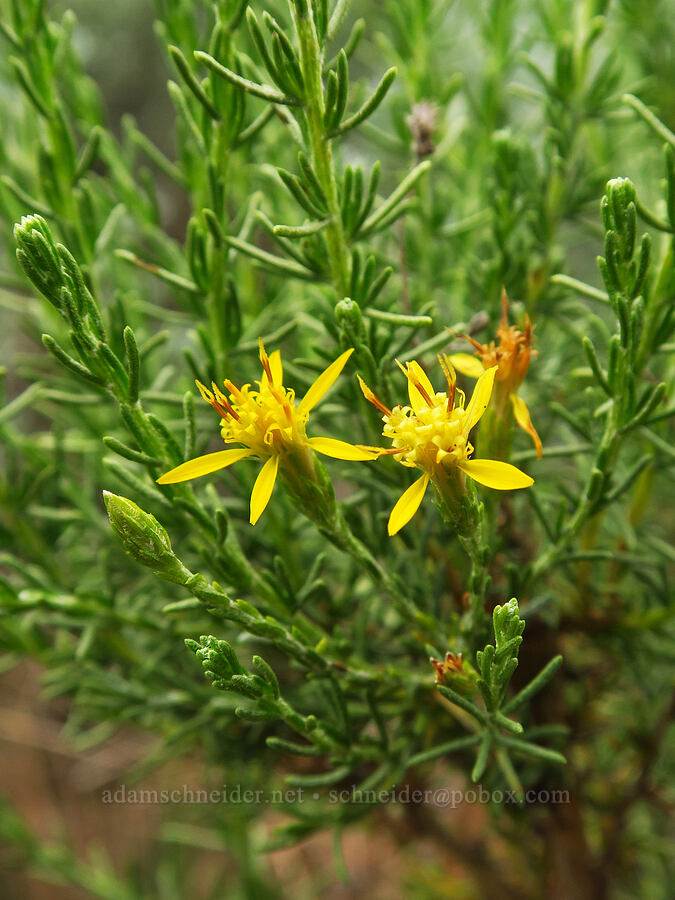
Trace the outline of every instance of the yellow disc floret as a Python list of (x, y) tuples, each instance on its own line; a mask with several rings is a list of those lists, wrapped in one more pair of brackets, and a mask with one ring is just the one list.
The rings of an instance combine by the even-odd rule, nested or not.
[(395, 407), (390, 414), (383, 418), (384, 425), (383, 435), (392, 441), (393, 448), (402, 450), (399, 459), (405, 465), (423, 468), (431, 472), (435, 466), (453, 467), (467, 459), (473, 449), (465, 434), (466, 412), (461, 406), (447, 412), (447, 393), (436, 393), (433, 398), (434, 405), (421, 408), (417, 414), (409, 407)]
[(295, 394), (293, 390), (282, 387), (276, 388), (261, 381), (258, 391), (247, 384), (238, 389), (230, 385), (230, 396), (232, 411), (229, 417), (221, 419), (221, 434), (225, 443), (242, 443), (262, 455), (266, 455), (271, 449), (282, 450), (284, 445), (306, 443), (305, 427), (309, 417), (308, 413), (299, 414), (295, 404)]

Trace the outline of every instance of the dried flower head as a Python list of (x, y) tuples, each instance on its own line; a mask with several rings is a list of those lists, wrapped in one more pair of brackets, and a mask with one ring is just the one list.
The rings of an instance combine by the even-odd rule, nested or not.
[(443, 661), (431, 657), (430, 661), (435, 670), (436, 676), (436, 684), (444, 684), (447, 675), (464, 675), (462, 656), (460, 652), (457, 656), (448, 650)]
[(497, 406), (498, 410), (508, 409), (510, 403), (515, 419), (519, 426), (531, 436), (540, 459), (543, 451), (541, 441), (532, 423), (527, 404), (516, 394), (529, 368), (532, 357), (536, 352), (532, 347), (533, 328), (527, 315), (523, 331), (514, 325), (509, 325), (508, 318), (509, 301), (506, 292), (502, 288), (502, 314), (495, 341), (485, 344), (481, 344), (468, 335), (463, 335), (477, 351), (474, 356), (464, 353), (453, 354), (450, 358), (453, 365), (461, 373), (470, 377), (479, 378), (485, 370), (496, 367), (496, 391), (499, 395)]
[(413, 138), (414, 144), (414, 151), (418, 160), (422, 159), (433, 154), (435, 147), (433, 140), (433, 136), (438, 124), (438, 108), (434, 103), (427, 101), (421, 101), (413, 105), (411, 112), (406, 118), (406, 122)]

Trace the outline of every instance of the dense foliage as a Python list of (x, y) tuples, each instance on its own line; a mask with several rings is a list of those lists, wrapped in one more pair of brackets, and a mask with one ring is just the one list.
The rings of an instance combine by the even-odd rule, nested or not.
[[(155, 0), (156, 34), (170, 78), (155, 142), (129, 114), (117, 126), (87, 68), (110, 90), (124, 60), (103, 45), (131, 9), (107, 4), (97, 31), (56, 2), (2, 0), (0, 187), (3, 406), (0, 410), (0, 643), (8, 665), (31, 656), (44, 666), (47, 692), (71, 698), (68, 734), (83, 746), (129, 726), (157, 737), (141, 770), (197, 752), (213, 780), (271, 793), (288, 786), (306, 791), (269, 803), (166, 808), (166, 817), (194, 822), (237, 858), (227, 896), (286, 896), (266, 880), (263, 849), (285, 846), (327, 828), (337, 836), (356, 822), (395, 826), (399, 814), (467, 869), (466, 897), (668, 897), (666, 736), (671, 713), (673, 521), (671, 444), (675, 204), (675, 25), (668, 2), (380, 0), (376, 2)], [(122, 877), (35, 839), (8, 806), (0, 817), (0, 833), (39, 877), (64, 879), (101, 898), (187, 897), (195, 863), (187, 850)], [(377, 802), (395, 788), (431, 789), (451, 783), (515, 800), (486, 804), (484, 838), (469, 837), (432, 804)], [(206, 451), (223, 451), (222, 436), (251, 452), (221, 458), (233, 467), (190, 481), (156, 479)], [(415, 898), (448, 896), (447, 874), (416, 881)]]

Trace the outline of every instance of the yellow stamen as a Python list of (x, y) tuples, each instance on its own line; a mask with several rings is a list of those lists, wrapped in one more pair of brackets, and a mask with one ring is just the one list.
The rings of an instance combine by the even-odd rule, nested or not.
[(214, 382), (212, 382), (212, 387), (217, 403), (227, 411), (225, 412), (233, 417), (238, 420), (238, 416), (227, 398)]
[(259, 338), (259, 357), (264, 370), (269, 380), (270, 384), (273, 384), (273, 379), (268, 356), (263, 343), (262, 338)]
[(509, 302), (507, 294), (504, 286), (502, 286), (501, 297), (501, 308), (502, 306), (501, 325), (504, 327), (508, 327), (508, 314)]
[[(225, 401), (224, 405), (221, 401), (218, 396), (214, 396), (214, 394), (200, 382), (197, 379), (196, 383), (204, 400), (211, 405), (213, 409), (221, 415), (221, 417), (226, 418), (232, 412), (228, 402), (221, 392), (220, 397)], [(212, 386), (217, 392), (218, 390), (213, 382)]]
[(232, 394), (236, 402), (241, 402), (244, 400), (244, 396), (240, 389), (235, 386), (233, 382), (228, 379), (224, 379), (224, 385), (228, 391)]
[(392, 411), (381, 402), (363, 380), (360, 375), (357, 374), (357, 378), (362, 392), (365, 398), (379, 410), (383, 415), (390, 416)]
[(420, 377), (420, 373), (424, 374), (417, 363), (407, 363), (405, 367), (401, 364), (399, 360), (395, 361), (408, 380), (408, 381), (419, 393), (429, 408), (435, 404), (430, 395), (430, 392), (422, 382), (422, 378)]
[(445, 354), (439, 354), (438, 359), (446, 377), (448, 389), (447, 412), (449, 413), (454, 409), (456, 386), (456, 374), (448, 356)]

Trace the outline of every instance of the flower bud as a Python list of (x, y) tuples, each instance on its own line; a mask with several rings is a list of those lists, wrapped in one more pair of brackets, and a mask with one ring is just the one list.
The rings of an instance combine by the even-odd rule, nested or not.
[(347, 297), (341, 300), (336, 304), (335, 311), (336, 322), (342, 331), (343, 331), (348, 343), (353, 346), (357, 346), (361, 344), (365, 337), (365, 331), (360, 308), (357, 302)]
[(55, 243), (46, 221), (37, 214), (22, 217), (21, 222), (14, 226), (14, 237), (17, 244), (17, 259), (25, 273), (40, 293), (59, 310), (61, 306), (60, 292), (63, 283), (60, 263)]
[(191, 575), (172, 551), (171, 543), (167, 532), (155, 517), (141, 509), (137, 504), (123, 497), (104, 491), (104, 500), (112, 528), (121, 540), (126, 553), (144, 565), (152, 569), (157, 575), (165, 580), (179, 584), (185, 584)]

